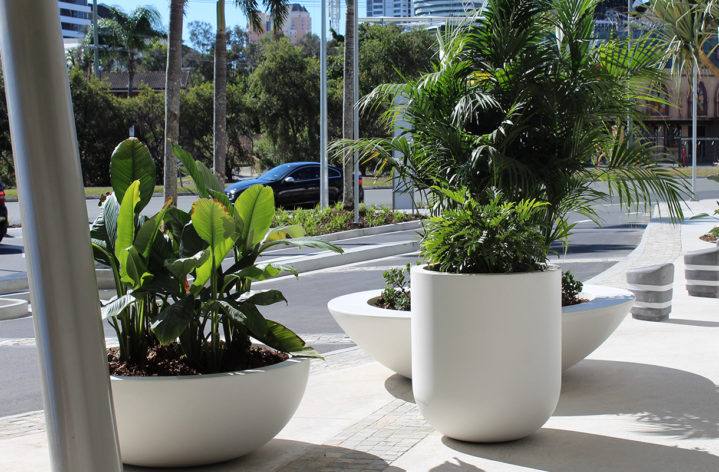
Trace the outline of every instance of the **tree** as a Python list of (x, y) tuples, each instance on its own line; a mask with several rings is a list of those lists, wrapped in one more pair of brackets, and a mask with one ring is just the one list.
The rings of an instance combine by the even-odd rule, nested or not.
[(644, 16), (656, 26), (654, 31), (664, 48), (666, 57), (671, 63), (672, 73), (677, 83), (678, 96), (681, 97), (680, 85), (682, 74), (691, 71), (692, 103), (692, 196), (696, 198), (695, 187), (696, 141), (696, 87), (700, 63), (707, 65), (719, 76), (717, 69), (706, 56), (702, 49), (704, 43), (716, 36), (718, 17), (714, 1), (694, 0), (652, 0), (649, 7)]
[(180, 75), (183, 19), (186, 0), (172, 0), (170, 6), (170, 22), (168, 34), (168, 45), (165, 96), (165, 119), (164, 154), (164, 179), (163, 194), (165, 202), (170, 198), (176, 205), (177, 199), (177, 159), (172, 150), (172, 143), (179, 143), (180, 88)]
[[(432, 72), (402, 83), (380, 85), (363, 100), (363, 107), (380, 106), (398, 95), (408, 98), (406, 104), (395, 103), (382, 117), (401, 136), (336, 143), (335, 149), (357, 149), (364, 156), (378, 155), (417, 189), (429, 193), (435, 212), (455, 205), (440, 189), (466, 189), (476, 201), (487, 202), (498, 189), (508, 201), (535, 199), (549, 203), (540, 225), (547, 242), (564, 239), (572, 229), (566, 218), (569, 212), (578, 212), (596, 221), (593, 202), (615, 195), (625, 209), (656, 198), (666, 201), (673, 221), (683, 218), (681, 204), (686, 185), (677, 173), (652, 160), (652, 142), (643, 137), (643, 99), (659, 94), (664, 76), (656, 40), (648, 36), (632, 41), (616, 38), (601, 42), (593, 41), (594, 10), (599, 0), (491, 0), (482, 17), (458, 27), (447, 27), (439, 36), (439, 59)], [(601, 155), (604, 166), (586, 167)], [(410, 124), (405, 128), (395, 120), (402, 114)]]
[[(101, 19), (98, 23), (100, 44), (111, 51), (115, 55), (127, 58), (128, 83), (128, 96), (132, 96), (133, 86), (133, 80), (136, 68), (136, 60), (139, 53), (149, 48), (149, 40), (163, 36), (160, 30), (160, 13), (152, 7), (138, 7), (129, 15), (116, 7), (110, 7), (111, 17)], [(85, 38), (91, 38), (93, 33), (92, 29)]]
[[(215, 68), (214, 72), (215, 94), (214, 117), (214, 144), (213, 171), (220, 181), (224, 183), (225, 165), (227, 146), (226, 121), (227, 117), (226, 79), (227, 73), (226, 61), (227, 59), (226, 40), (225, 7), (225, 0), (217, 0), (217, 32), (215, 44)], [(287, 0), (263, 0), (262, 4), (269, 9), (271, 22), (274, 31), (280, 31), (287, 14)], [(250, 27), (256, 31), (263, 31), (262, 24), (256, 0), (235, 0), (235, 4), (242, 9), (247, 17)]]
[[(356, 0), (346, 0), (346, 9), (345, 36), (344, 40), (343, 91), (342, 134), (343, 139), (354, 139), (360, 136), (354, 136), (355, 78), (356, 71), (354, 66), (355, 44), (355, 28)], [(343, 190), (342, 194), (343, 208), (348, 209), (353, 208), (355, 203), (354, 198), (353, 176), (354, 164), (354, 154), (348, 150), (343, 155)]]
[(283, 37), (265, 43), (262, 60), (250, 77), (250, 91), (254, 99), (256, 109), (261, 111), (258, 116), (262, 132), (266, 139), (264, 151), (260, 146), (260, 158), (265, 157), (267, 164), (276, 165), (280, 163), (304, 160), (316, 160), (319, 153), (319, 90), (317, 86), (319, 79), (319, 64), (316, 58), (303, 57), (301, 48), (293, 45), (288, 38)]

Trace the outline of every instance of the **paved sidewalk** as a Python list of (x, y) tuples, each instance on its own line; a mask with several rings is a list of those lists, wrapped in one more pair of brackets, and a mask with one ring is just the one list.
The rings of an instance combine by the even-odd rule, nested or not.
[[(674, 226), (658, 218), (651, 222), (639, 247), (620, 264), (593, 279), (593, 283), (624, 285), (623, 275), (627, 268), (672, 261), (676, 266), (673, 308), (669, 321), (658, 323), (639, 321), (628, 316), (606, 343), (586, 359), (564, 373), (561, 399), (554, 415), (538, 433), (518, 441), (496, 444), (470, 444), (443, 437), (424, 421), (413, 402), (411, 383), (368, 358), (358, 347), (328, 354), (326, 363), (314, 360), (307, 391), (296, 415), (278, 437), (255, 453), (228, 463), (193, 469), (211, 472), (248, 471), (314, 472), (319, 471), (460, 472), (528, 471), (577, 472), (714, 472), (719, 471), (719, 342), (719, 299), (689, 297), (685, 288), (682, 252), (713, 246), (697, 238), (717, 222), (706, 218)], [(42, 412), (0, 418), (0, 471), (50, 471)], [(712, 212), (717, 206), (714, 200), (689, 203), (694, 212)], [(127, 466), (126, 472), (151, 470)]]

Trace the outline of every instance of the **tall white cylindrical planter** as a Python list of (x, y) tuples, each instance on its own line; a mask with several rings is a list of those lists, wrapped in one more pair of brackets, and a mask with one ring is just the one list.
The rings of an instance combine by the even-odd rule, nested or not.
[(411, 273), (412, 318), (411, 336), (413, 393), (418, 407), (429, 423), (443, 434), (456, 439), (475, 442), (496, 442), (518, 439), (533, 433), (545, 423), (555, 410), (561, 389), (561, 272), (557, 267), (543, 272), (504, 274), (449, 274), (429, 270), (424, 266), (414, 266)]

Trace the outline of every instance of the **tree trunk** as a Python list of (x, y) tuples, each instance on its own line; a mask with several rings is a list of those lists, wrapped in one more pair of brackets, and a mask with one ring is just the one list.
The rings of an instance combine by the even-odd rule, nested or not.
[(135, 58), (134, 54), (131, 50), (129, 54), (128, 67), (128, 98), (132, 97), (133, 84), (133, 80), (135, 72)]
[(226, 119), (226, 40), (225, 9), (225, 4), (224, 0), (218, 0), (217, 5), (217, 27), (214, 62), (214, 138), (213, 161), (213, 172), (223, 184), (225, 180), (225, 162), (227, 150)]
[[(353, 66), (354, 48), (354, 21), (356, 0), (347, 0), (346, 5), (346, 19), (344, 49), (343, 100), (342, 135), (343, 139), (354, 139), (353, 133), (354, 129), (354, 74), (358, 71), (355, 71)], [(353, 183), (353, 153), (346, 150), (343, 154), (343, 191), (342, 196), (343, 206), (346, 210), (354, 207)]]
[(170, 11), (170, 24), (168, 34), (168, 48), (166, 78), (165, 101), (164, 170), (164, 184), (163, 191), (164, 201), (171, 199), (175, 206), (177, 202), (177, 159), (172, 150), (172, 143), (178, 144), (179, 139), (180, 93), (181, 52), (184, 9), (185, 0), (171, 0)]

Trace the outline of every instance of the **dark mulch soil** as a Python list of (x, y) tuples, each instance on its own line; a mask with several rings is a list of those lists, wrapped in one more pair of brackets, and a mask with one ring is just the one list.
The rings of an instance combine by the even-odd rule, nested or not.
[(562, 299), (562, 307), (574, 305), (584, 303), (589, 301), (588, 299), (580, 298), (575, 298), (565, 297), (563, 294)]
[(699, 237), (699, 238), (704, 241), (709, 242), (715, 242), (718, 240), (717, 236), (715, 236), (711, 234), (705, 234)]
[[(167, 376), (208, 374), (214, 372), (201, 372), (187, 364), (178, 344), (174, 343), (167, 346), (157, 346), (150, 348), (146, 363), (142, 366), (135, 365), (119, 361), (119, 348), (111, 348), (107, 350), (109, 366), (111, 375), (126, 376)], [(258, 346), (254, 346), (242, 356), (237, 356), (233, 359), (225, 359), (226, 368), (222, 371), (236, 371), (264, 367), (281, 362), (288, 359), (289, 355)]]

